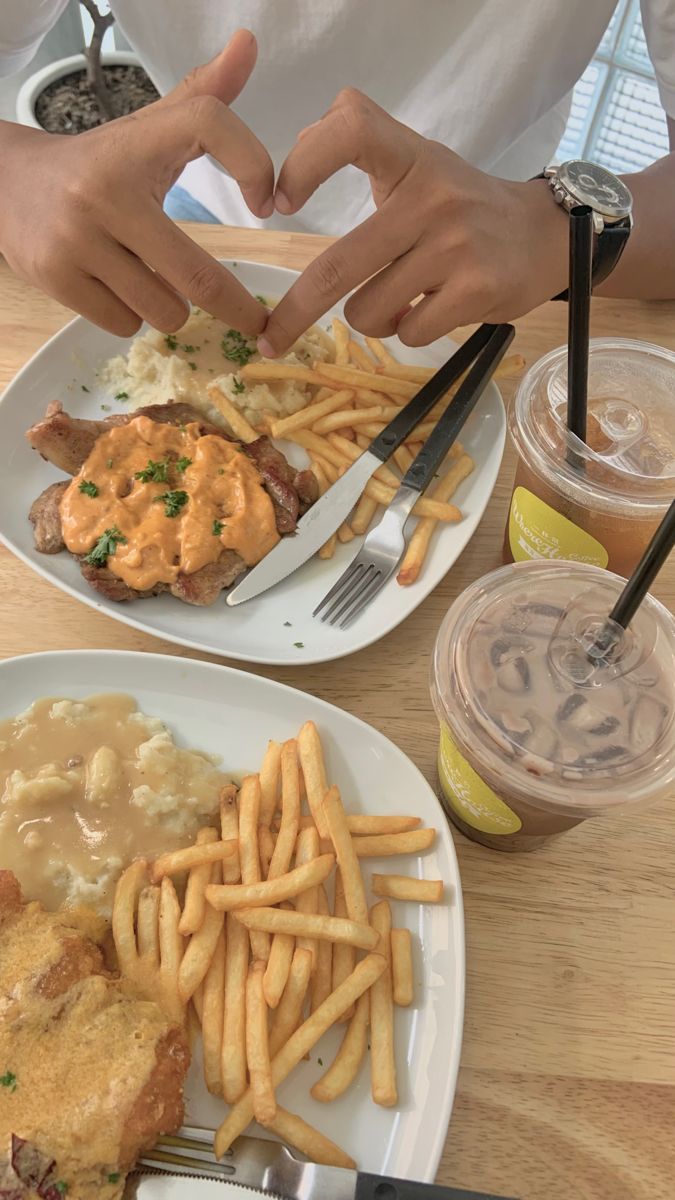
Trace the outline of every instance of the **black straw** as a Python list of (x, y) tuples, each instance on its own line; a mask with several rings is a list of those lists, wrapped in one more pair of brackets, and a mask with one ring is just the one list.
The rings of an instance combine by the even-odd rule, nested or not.
[(654, 579), (665, 563), (675, 544), (675, 500), (673, 500), (666, 515), (656, 531), (645, 552), (626, 585), (609, 615), (609, 619), (625, 629), (635, 614)]
[(590, 305), (592, 282), (593, 221), (592, 210), (587, 206), (576, 206), (570, 212), (569, 273), (570, 280), (568, 308), (568, 382), (567, 423), (569, 431), (577, 436), (581, 441), (586, 442), (588, 383)]

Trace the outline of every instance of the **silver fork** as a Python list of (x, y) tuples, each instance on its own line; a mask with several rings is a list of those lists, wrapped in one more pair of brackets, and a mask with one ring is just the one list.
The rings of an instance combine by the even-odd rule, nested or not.
[(396, 569), (406, 547), (405, 527), (414, 505), (433, 477), (439, 464), (458, 436), (460, 431), (479, 399), (514, 335), (514, 326), (503, 324), (497, 326), (466, 377), (412, 464), (378, 524), (368, 533), (359, 552), (312, 613), (323, 621), (344, 628), (348, 627), (381, 590)]

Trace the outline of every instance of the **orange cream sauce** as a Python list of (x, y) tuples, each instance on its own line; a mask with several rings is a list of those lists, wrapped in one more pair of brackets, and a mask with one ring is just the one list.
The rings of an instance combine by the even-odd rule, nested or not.
[[(158, 423), (139, 415), (124, 426), (114, 427), (99, 437), (81, 470), (68, 487), (60, 504), (65, 546), (77, 556), (89, 553), (106, 530), (116, 527), (127, 540), (119, 543), (106, 562), (109, 569), (135, 590), (147, 590), (159, 582), (173, 583), (179, 574), (191, 574), (217, 560), (224, 549), (234, 549), (250, 567), (264, 557), (279, 540), (273, 506), (254, 464), (238, 446), (216, 435), (200, 436), (197, 422), (181, 427)], [(167, 482), (142, 481), (134, 476), (147, 468), (150, 459), (157, 463), (170, 459)], [(188, 499), (174, 516), (167, 516), (165, 502), (158, 498), (170, 491), (186, 491)], [(79, 490), (83, 480), (95, 484), (99, 494), (93, 497)], [(191, 461), (182, 472), (175, 463), (183, 457)]]

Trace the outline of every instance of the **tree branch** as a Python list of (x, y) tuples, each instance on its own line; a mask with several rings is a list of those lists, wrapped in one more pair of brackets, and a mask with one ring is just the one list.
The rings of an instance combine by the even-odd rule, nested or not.
[(79, 0), (89, 14), (94, 24), (94, 31), (90, 44), (86, 50), (87, 66), (87, 77), (89, 84), (97, 99), (101, 114), (105, 120), (113, 119), (114, 115), (111, 95), (106, 85), (101, 60), (101, 45), (106, 30), (113, 24), (115, 19), (112, 13), (101, 14), (94, 0)]

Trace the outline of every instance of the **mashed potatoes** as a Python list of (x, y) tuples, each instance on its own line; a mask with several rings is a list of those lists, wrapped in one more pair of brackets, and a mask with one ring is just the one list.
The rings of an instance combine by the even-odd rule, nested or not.
[[(127, 355), (110, 359), (101, 371), (100, 380), (116, 397), (127, 401), (132, 408), (166, 402), (172, 399), (190, 402), (214, 422), (222, 424), (222, 416), (209, 400), (207, 389), (216, 378), (220, 388), (254, 426), (258, 426), (266, 412), (277, 418), (296, 412), (308, 402), (308, 389), (293, 381), (248, 384), (239, 378), (237, 371), (248, 362), (261, 361), (253, 341), (248, 341), (220, 321), (201, 310), (195, 309), (184, 326), (176, 334), (164, 335), (152, 329), (135, 339)], [(307, 365), (315, 359), (326, 361), (332, 357), (332, 340), (316, 326), (296, 342), (292, 350), (280, 361), (297, 365)]]
[(13, 868), (28, 899), (40, 899), (48, 908), (85, 903), (109, 914), (116, 881), (124, 867), (135, 857), (152, 858), (169, 849), (192, 843), (199, 827), (210, 822), (217, 810), (220, 790), (228, 780), (208, 754), (177, 746), (162, 722), (139, 712), (130, 696), (100, 694), (83, 701), (40, 699), (21, 715), (0, 724), (0, 866)]

